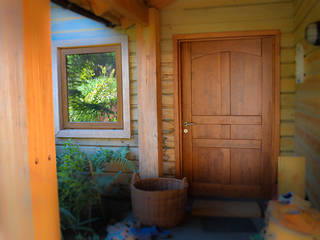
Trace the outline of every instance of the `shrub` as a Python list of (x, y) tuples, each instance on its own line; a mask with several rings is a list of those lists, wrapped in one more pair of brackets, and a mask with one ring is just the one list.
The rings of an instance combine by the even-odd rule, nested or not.
[(134, 163), (127, 159), (127, 155), (129, 151), (127, 147), (116, 150), (102, 149), (98, 150), (95, 154), (89, 155), (86, 153), (80, 151), (79, 146), (72, 144), (71, 140), (64, 143), (63, 152), (57, 156), (57, 167), (58, 183), (61, 229), (63, 231), (67, 230), (93, 232), (93, 229), (87, 227), (89, 224), (99, 219), (92, 216), (92, 209), (102, 203), (101, 202), (100, 194), (115, 181), (122, 172), (121, 170), (119, 171), (113, 176), (103, 174), (107, 163), (120, 165), (121, 167), (132, 171), (136, 171)]

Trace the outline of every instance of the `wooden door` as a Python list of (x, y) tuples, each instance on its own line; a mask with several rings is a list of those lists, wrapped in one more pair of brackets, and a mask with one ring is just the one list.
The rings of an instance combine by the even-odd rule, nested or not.
[(251, 38), (182, 42), (180, 51), (182, 91), (181, 101), (182, 119), (182, 174), (188, 177), (192, 194), (225, 197), (258, 198), (271, 196), (273, 186), (271, 162), (272, 156), (272, 140), (274, 105), (273, 93), (274, 65), (274, 37), (255, 37)]

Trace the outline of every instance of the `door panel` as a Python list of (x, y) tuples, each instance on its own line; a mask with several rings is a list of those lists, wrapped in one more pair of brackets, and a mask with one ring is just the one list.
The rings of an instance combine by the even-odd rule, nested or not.
[(211, 138), (216, 139), (214, 138), (221, 139), (230, 139), (230, 125), (211, 125), (209, 129), (206, 125), (195, 125), (192, 129), (192, 134), (194, 139), (199, 138), (209, 139)]
[(201, 57), (197, 58), (192, 61), (192, 115), (222, 115), (222, 101), (220, 69), (221, 61), (220, 54), (214, 54)]
[(240, 185), (260, 185), (261, 172), (261, 168), (260, 149), (240, 149), (234, 148), (236, 149), (231, 149), (231, 184)]
[(182, 44), (181, 52), (182, 104), (182, 120), (187, 123), (182, 134), (182, 141), (183, 158), (182, 163), (183, 175), (189, 178), (191, 194), (225, 197), (260, 197), (269, 196), (271, 191), (272, 175), (270, 171), (272, 143), (271, 144), (273, 114), (272, 110), (273, 98), (273, 37), (268, 37), (255, 38), (186, 42)]
[(231, 128), (231, 139), (261, 139), (261, 125), (232, 125)]
[(230, 183), (230, 150), (221, 148), (195, 148), (193, 151), (194, 157), (198, 160), (193, 162), (193, 172), (194, 180), (197, 182), (228, 184)]
[(261, 57), (237, 52), (233, 52), (231, 58), (231, 115), (261, 115)]
[(202, 56), (208, 55), (219, 52), (219, 53), (224, 52), (239, 52), (252, 55), (261, 56), (261, 38), (254, 38), (250, 39), (239, 39), (235, 41), (236, 40), (215, 40), (213, 45), (212, 42), (214, 41), (201, 41), (193, 42), (192, 45), (192, 57), (195, 58)]

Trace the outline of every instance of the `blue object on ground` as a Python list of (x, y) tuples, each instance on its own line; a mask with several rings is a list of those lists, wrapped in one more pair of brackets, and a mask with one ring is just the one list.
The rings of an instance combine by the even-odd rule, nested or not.
[(278, 201), (278, 202), (284, 204), (290, 204), (292, 202), (293, 198), (293, 194), (292, 192), (288, 192), (288, 193), (280, 195), (279, 194)]
[(136, 238), (139, 240), (151, 240), (153, 236), (159, 239), (164, 239), (169, 237), (170, 235), (168, 231), (164, 230), (160, 230), (155, 226), (151, 226), (153, 227), (149, 227), (135, 228), (134, 227), (130, 228), (131, 233), (133, 234), (135, 238)]

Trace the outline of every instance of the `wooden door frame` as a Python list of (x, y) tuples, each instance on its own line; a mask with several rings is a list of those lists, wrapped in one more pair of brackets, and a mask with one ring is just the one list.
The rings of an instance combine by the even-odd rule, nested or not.
[(176, 173), (177, 178), (182, 178), (182, 102), (182, 87), (181, 85), (182, 81), (180, 71), (181, 73), (181, 57), (180, 52), (182, 42), (190, 42), (208, 40), (214, 40), (237, 39), (257, 37), (274, 37), (273, 54), (274, 65), (273, 68), (274, 72), (273, 85), (273, 118), (272, 141), (272, 172), (271, 177), (274, 184), (276, 183), (277, 173), (277, 161), (280, 150), (280, 30), (265, 30), (261, 31), (245, 31), (227, 32), (207, 33), (173, 35), (174, 63), (174, 118), (175, 140), (175, 151)]

